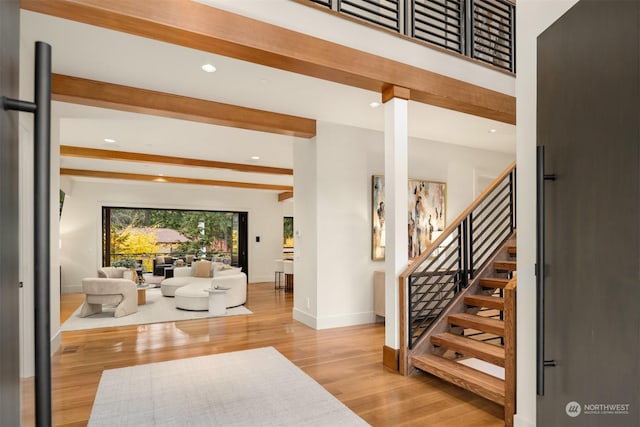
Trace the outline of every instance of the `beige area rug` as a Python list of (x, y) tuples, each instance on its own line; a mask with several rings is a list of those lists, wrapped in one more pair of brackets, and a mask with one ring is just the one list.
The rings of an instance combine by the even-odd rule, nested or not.
[(88, 425), (97, 426), (288, 426), (336, 427), (341, 426), (367, 426), (368, 424), (333, 396), (320, 385), (272, 347), (263, 348), (149, 364), (103, 371)]
[[(174, 298), (165, 297), (161, 295), (161, 288), (147, 289), (146, 304), (138, 306), (138, 312), (118, 318), (113, 317), (114, 306), (103, 306), (103, 312), (82, 319), (79, 315), (81, 307), (78, 308), (61, 327), (61, 331), (70, 331), (143, 324), (199, 319), (219, 316), (214, 316), (207, 311), (192, 311), (176, 309)], [(245, 315), (253, 314), (252, 312), (243, 306), (228, 308), (224, 316)]]

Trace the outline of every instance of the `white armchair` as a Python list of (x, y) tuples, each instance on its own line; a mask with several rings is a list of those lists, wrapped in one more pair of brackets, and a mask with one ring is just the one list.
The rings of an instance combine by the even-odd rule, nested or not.
[(117, 305), (113, 317), (120, 317), (137, 312), (137, 291), (136, 284), (131, 280), (122, 278), (123, 273), (128, 269), (121, 269), (110, 267), (105, 267), (98, 270), (99, 278), (86, 278), (82, 280), (82, 287), (85, 294), (85, 300), (81, 309), (80, 317), (85, 317), (102, 312), (102, 304), (110, 304)]

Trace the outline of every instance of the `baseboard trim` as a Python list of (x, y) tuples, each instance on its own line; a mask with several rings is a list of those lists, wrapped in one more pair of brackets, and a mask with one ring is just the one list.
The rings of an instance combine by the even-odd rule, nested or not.
[(375, 323), (376, 317), (373, 311), (366, 312), (320, 317), (317, 318), (318, 329), (328, 329), (342, 327), (359, 325), (364, 324)]
[(518, 415), (519, 414), (515, 414), (514, 417), (514, 427), (535, 427), (535, 422)]
[(399, 372), (399, 349), (394, 349), (385, 345), (383, 348), (383, 366), (395, 372)]
[(293, 308), (293, 319), (302, 323), (314, 329), (318, 329), (317, 326), (317, 318), (308, 313), (302, 311), (297, 308)]
[(248, 281), (251, 283), (274, 282), (274, 275), (272, 274), (270, 275), (260, 275), (252, 276)]
[(62, 340), (61, 334), (61, 330), (59, 329), (57, 333), (52, 337), (50, 342), (51, 350), (51, 355), (52, 355), (60, 348)]
[(80, 285), (67, 285), (62, 288), (62, 292), (63, 294), (70, 293), (82, 293), (82, 286)]

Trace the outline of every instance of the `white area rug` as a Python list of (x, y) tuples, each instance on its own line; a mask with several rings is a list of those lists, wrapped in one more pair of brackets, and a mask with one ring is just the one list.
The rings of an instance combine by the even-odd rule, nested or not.
[[(118, 318), (113, 317), (114, 308), (106, 305), (102, 307), (104, 312), (83, 318), (79, 317), (81, 307), (78, 308), (61, 327), (61, 331), (68, 331), (90, 329), (142, 324), (189, 320), (216, 317), (207, 311), (192, 311), (176, 309), (174, 298), (165, 297), (161, 295), (161, 288), (147, 289), (146, 304), (138, 306), (138, 312)], [(243, 306), (228, 308), (225, 316), (242, 315), (252, 314), (252, 312)]]
[(304, 426), (328, 427), (347, 426), (367, 426), (368, 424), (272, 347), (156, 363), (103, 371), (88, 425), (95, 426)]

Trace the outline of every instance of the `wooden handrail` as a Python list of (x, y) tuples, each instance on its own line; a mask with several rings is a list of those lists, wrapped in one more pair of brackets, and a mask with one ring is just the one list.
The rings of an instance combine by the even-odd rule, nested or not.
[(504, 322), (505, 332), (504, 339), (505, 361), (505, 404), (504, 408), (505, 426), (509, 427), (513, 426), (513, 419), (516, 409), (516, 312), (517, 278), (513, 277), (504, 289)]
[(516, 162), (513, 162), (510, 166), (505, 169), (499, 177), (495, 179), (493, 183), (486, 189), (447, 227), (435, 241), (431, 243), (428, 247), (420, 256), (416, 257), (406, 270), (400, 275), (401, 281), (405, 281), (431, 253), (433, 249), (441, 245), (444, 241), (462, 222), (470, 213), (484, 201), (487, 197), (516, 167)]

